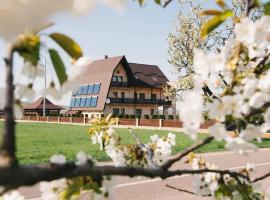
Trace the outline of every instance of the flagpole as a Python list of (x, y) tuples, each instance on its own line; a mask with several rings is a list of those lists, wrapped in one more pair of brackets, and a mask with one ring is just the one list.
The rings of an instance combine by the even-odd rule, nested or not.
[[(46, 93), (44, 93), (43, 104), (43, 117), (47, 116), (46, 115)], [(45, 76), (44, 85), (44, 89), (46, 89), (46, 51), (45, 54), (45, 62), (44, 60), (45, 68)]]

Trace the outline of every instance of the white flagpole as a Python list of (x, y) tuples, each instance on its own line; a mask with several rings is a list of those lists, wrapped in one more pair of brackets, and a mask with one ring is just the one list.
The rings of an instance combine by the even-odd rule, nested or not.
[[(46, 115), (46, 95), (44, 92), (43, 105), (43, 117), (47, 116)], [(46, 51), (45, 54), (45, 75), (44, 86), (45, 88), (43, 89), (46, 89)]]

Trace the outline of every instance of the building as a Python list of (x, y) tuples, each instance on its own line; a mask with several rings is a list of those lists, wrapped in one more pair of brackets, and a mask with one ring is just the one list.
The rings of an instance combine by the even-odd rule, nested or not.
[[(24, 111), (24, 116), (42, 116), (43, 114), (44, 103), (44, 99), (45, 98), (41, 97), (34, 102), (30, 104), (26, 105), (23, 107)], [(62, 107), (59, 106), (54, 104), (46, 98), (45, 99), (45, 106), (46, 116), (59, 115), (60, 111), (61, 109), (62, 111)]]
[(141, 116), (142, 118), (147, 114), (151, 119), (151, 115), (161, 114), (168, 115), (168, 114), (173, 115), (174, 104), (163, 94), (163, 87), (167, 85), (168, 80), (158, 66), (152, 65), (129, 63), (124, 56), (110, 58), (106, 57), (101, 60), (97, 60), (91, 63), (87, 69), (83, 78), (82, 79), (83, 84), (79, 86), (77, 90), (73, 91), (70, 106), (72, 111), (81, 111), (82, 114), (88, 117), (98, 117), (102, 114), (112, 113), (115, 115), (126, 115)]

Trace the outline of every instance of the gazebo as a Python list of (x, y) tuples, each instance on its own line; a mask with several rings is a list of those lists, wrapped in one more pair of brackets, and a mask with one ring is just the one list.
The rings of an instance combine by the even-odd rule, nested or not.
[[(44, 99), (45, 98), (41, 97), (34, 102), (28, 105), (24, 106), (24, 115), (27, 116), (42, 116), (43, 114), (44, 103)], [(63, 108), (59, 106), (54, 104), (46, 98), (45, 99), (45, 110), (46, 116), (54, 115), (58, 115)]]

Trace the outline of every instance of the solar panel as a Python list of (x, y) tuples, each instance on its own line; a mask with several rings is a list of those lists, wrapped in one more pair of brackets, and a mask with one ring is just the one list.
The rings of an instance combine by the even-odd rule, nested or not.
[(91, 107), (96, 107), (97, 103), (97, 96), (93, 96), (91, 102)]
[(86, 98), (81, 98), (80, 103), (80, 107), (84, 107), (85, 106)]
[(72, 98), (71, 100), (70, 107), (74, 107), (75, 105), (75, 98)]
[(93, 94), (98, 94), (100, 90), (100, 83), (95, 83), (97, 84), (94, 84)]
[(80, 98), (75, 98), (75, 107), (79, 107), (80, 105)]
[(90, 84), (88, 88), (88, 94), (93, 94), (94, 85), (92, 84)]
[(80, 86), (78, 90), (78, 91), (77, 95), (81, 95), (83, 92), (83, 90), (84, 86)]
[(88, 85), (84, 85), (83, 87), (83, 91), (82, 94), (87, 94), (88, 92)]
[(88, 97), (86, 100), (85, 107), (91, 107), (91, 101), (92, 97)]

